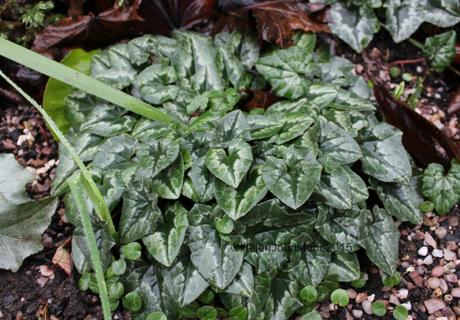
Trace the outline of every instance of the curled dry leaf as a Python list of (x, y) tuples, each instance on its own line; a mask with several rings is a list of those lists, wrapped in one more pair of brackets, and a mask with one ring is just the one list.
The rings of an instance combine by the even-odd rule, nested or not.
[(52, 259), (52, 263), (59, 266), (67, 275), (71, 276), (72, 274), (72, 259), (70, 254), (64, 246), (65, 245), (60, 245), (57, 249)]
[(96, 16), (91, 14), (75, 18), (69, 17), (60, 20), (57, 24), (49, 26), (41, 33), (37, 35), (34, 44), (34, 50), (41, 51), (54, 47), (73, 47), (77, 46), (90, 47), (98, 47), (143, 33), (168, 34), (174, 29), (181, 27), (190, 28), (196, 24), (209, 18), (215, 11), (217, 4), (215, 0), (172, 1), (151, 1), (135, 0), (128, 6), (114, 7), (104, 11)]
[(270, 91), (259, 90), (255, 90), (251, 92), (252, 96), (249, 101), (245, 104), (243, 108), (246, 110), (250, 110), (254, 109), (259, 108), (265, 109), (279, 100), (276, 96), (275, 94)]
[(447, 111), (450, 115), (454, 114), (460, 111), (460, 86), (459, 89), (458, 87), (454, 93), (453, 93), (451, 98), (449, 104)]
[(426, 166), (433, 162), (439, 163), (446, 167), (450, 167), (450, 160), (454, 158), (460, 159), (460, 146), (456, 143), (444, 132), (439, 129), (432, 123), (416, 112), (401, 101), (397, 101), (383, 88), (376, 86), (374, 92), (381, 111), (386, 121), (401, 130), (403, 133), (402, 141), (405, 147), (414, 159), (421, 165)]

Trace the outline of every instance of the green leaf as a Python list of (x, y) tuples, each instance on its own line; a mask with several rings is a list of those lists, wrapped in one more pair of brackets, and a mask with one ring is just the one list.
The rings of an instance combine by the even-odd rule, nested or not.
[(420, 5), (422, 1), (418, 0), (390, 0), (385, 3), (386, 9), (386, 21), (385, 26), (392, 36), (393, 40), (397, 43), (401, 42), (407, 39), (417, 30), (424, 20), (424, 12)]
[(239, 110), (235, 110), (227, 114), (218, 121), (215, 131), (215, 139), (218, 147), (228, 147), (231, 142), (235, 140), (241, 139), (246, 141), (251, 139), (250, 128), (245, 115)]
[(320, 314), (315, 310), (312, 311), (308, 313), (303, 315), (300, 319), (301, 320), (320, 320), (322, 319)]
[(122, 256), (122, 257), (126, 258), (126, 260), (134, 261), (139, 260), (142, 254), (141, 249), (141, 245), (137, 242), (131, 242), (129, 243), (124, 245), (120, 248), (120, 252)]
[(306, 95), (311, 81), (312, 76), (316, 66), (312, 52), (315, 47), (316, 39), (315, 35), (309, 34), (303, 34), (297, 44), (287, 49), (278, 49), (260, 58), (256, 64), (256, 68), (269, 83), (276, 95), (290, 99), (296, 99)]
[(315, 227), (322, 237), (330, 243), (333, 244), (339, 244), (345, 249), (351, 248), (352, 249), (356, 249), (358, 243), (362, 236), (360, 227), (365, 221), (365, 217), (368, 213), (366, 209), (361, 210), (357, 209), (341, 212), (321, 205), (318, 209), (318, 216)]
[(399, 232), (394, 223), (392, 218), (384, 210), (374, 206), (373, 215), (373, 219), (368, 226), (362, 225), (363, 230), (360, 245), (366, 250), (366, 254), (373, 263), (380, 268), (387, 274), (395, 274), (399, 250)]
[(230, 234), (234, 229), (234, 225), (233, 220), (226, 215), (221, 218), (217, 219), (215, 224), (216, 228), (217, 231), (222, 234)]
[(115, 136), (108, 139), (101, 145), (99, 146), (98, 150), (94, 156), (92, 164), (94, 167), (105, 170), (112, 169), (118, 169), (122, 170), (135, 165), (131, 160), (132, 156), (133, 157), (136, 146), (137, 141), (129, 136), (127, 135), (118, 135), (120, 136)]
[[(42, 234), (51, 222), (51, 218), (57, 208), (58, 198), (49, 198), (39, 201), (34, 201), (24, 202), (20, 204), (8, 202), (3, 205), (4, 200), (0, 198), (2, 205), (0, 209), (0, 255), (3, 257), (0, 260), (0, 269), (8, 269), (16, 272), (20, 267), (25, 258), (43, 249), (42, 242)], [(0, 183), (2, 191), (5, 183)], [(10, 187), (15, 187), (13, 182)], [(16, 196), (15, 200), (19, 199)]]
[(159, 311), (151, 313), (147, 316), (146, 320), (167, 320), (167, 319), (166, 315), (162, 312)]
[(179, 198), (182, 189), (184, 176), (184, 167), (183, 160), (181, 154), (177, 158), (166, 170), (162, 171), (155, 177), (151, 183), (151, 190), (157, 194), (160, 198), (173, 200)]
[(207, 168), (205, 164), (205, 157), (200, 157), (192, 160), (192, 167), (188, 172), (188, 176), (190, 179), (192, 188), (194, 193), (197, 197), (197, 202), (207, 202), (213, 199), (214, 196), (213, 193), (215, 186), (215, 179), (211, 172)]
[(167, 209), (165, 216), (165, 221), (156, 232), (143, 238), (143, 242), (150, 254), (159, 262), (167, 267), (171, 266), (179, 252), (183, 242), (188, 226), (187, 210), (177, 203)]
[(179, 257), (171, 267), (162, 269), (162, 298), (169, 304), (176, 305), (176, 308), (181, 307), (185, 307), (194, 301), (205, 291), (208, 286), (208, 284), (193, 265), (188, 257)]
[(247, 297), (251, 297), (254, 292), (254, 277), (251, 265), (247, 263), (243, 263), (243, 264), (238, 274), (233, 281), (225, 290), (226, 293)]
[(383, 317), (386, 313), (386, 308), (384, 302), (380, 301), (375, 301), (377, 302), (372, 303), (371, 310), (372, 310), (372, 314), (376, 315), (380, 317)]
[(193, 264), (208, 283), (220, 289), (226, 288), (233, 280), (240, 269), (243, 259), (243, 252), (238, 252), (233, 250), (232, 246), (221, 239), (215, 230), (211, 225), (203, 224), (201, 225), (191, 225), (188, 230), (189, 241), (188, 243), (191, 253), (190, 257)]
[(318, 185), (319, 192), (325, 200), (325, 203), (330, 206), (337, 209), (351, 209), (353, 205), (366, 200), (369, 196), (365, 182), (355, 173), (348, 167), (344, 166), (339, 166), (331, 171), (329, 174), (322, 175), (321, 180)]
[(251, 136), (253, 140), (259, 140), (263, 139), (270, 138), (278, 133), (284, 125), (284, 121), (280, 121), (280, 115), (248, 115), (247, 120), (250, 127), (251, 132)]
[(372, 8), (368, 5), (354, 6), (347, 7), (346, 5), (339, 2), (332, 6), (330, 12), (332, 22), (330, 23), (331, 31), (353, 48), (355, 51), (360, 52), (370, 43), (373, 38), (373, 36), (379, 29), (380, 24)]
[(123, 297), (123, 307), (127, 309), (128, 310), (136, 312), (140, 310), (142, 306), (142, 299), (138, 292), (132, 291), (134, 292), (130, 292)]
[[(65, 111), (65, 99), (74, 89), (73, 87), (51, 77), (47, 82), (43, 96), (43, 106), (45, 110), (57, 124), (59, 129), (65, 134), (71, 125)], [(91, 60), (100, 50), (95, 50), (87, 52), (81, 49), (73, 49), (65, 56), (61, 63), (84, 74), (88, 75), (90, 72), (90, 64)]]
[(444, 168), (438, 164), (430, 164), (425, 171), (423, 177), (422, 193), (434, 204), (436, 211), (442, 214), (448, 213), (455, 203), (457, 203), (460, 199), (460, 165), (454, 162), (453, 162), (450, 170), (448, 174), (444, 176)]
[(393, 315), (394, 319), (399, 320), (405, 320), (408, 318), (409, 314), (407, 309), (402, 305), (397, 305), (399, 306), (396, 306), (393, 312)]
[(253, 160), (251, 146), (243, 141), (233, 141), (228, 148), (228, 152), (221, 148), (213, 148), (209, 150), (206, 156), (206, 165), (208, 169), (213, 175), (233, 188), (237, 188), (250, 168)]
[(217, 318), (217, 311), (214, 307), (210, 306), (204, 306), (197, 310), (197, 317), (202, 320), (216, 320)]
[(30, 200), (26, 193), (25, 186), (33, 179), (33, 175), (17, 163), (13, 154), (0, 154), (0, 166), (3, 170), (0, 170), (0, 210), (5, 210), (4, 206), (23, 203)]
[(359, 146), (355, 140), (343, 129), (338, 126), (334, 123), (325, 119), (324, 117), (320, 117), (320, 123), (321, 131), (319, 141), (319, 146), (321, 154), (320, 161), (326, 165), (333, 167), (339, 164), (351, 164), (358, 160), (363, 156)]
[(123, 195), (123, 203), (119, 225), (119, 232), (121, 243), (128, 243), (138, 240), (151, 233), (157, 228), (158, 223), (161, 218), (161, 212), (157, 204), (157, 196), (151, 193), (145, 183), (136, 182), (129, 186), (127, 190)]
[(318, 294), (316, 288), (312, 286), (305, 286), (300, 292), (300, 297), (305, 301), (310, 303), (315, 302), (318, 296)]
[(426, 39), (423, 51), (424, 55), (430, 60), (430, 63), (434, 70), (438, 72), (441, 72), (452, 63), (456, 55), (456, 51), (455, 47), (456, 43), (456, 32), (452, 30), (448, 32), (431, 37)]
[(218, 180), (215, 185), (214, 194), (219, 207), (232, 219), (237, 220), (249, 212), (258, 202), (264, 198), (267, 193), (267, 189), (261, 175), (261, 167), (251, 169), (239, 186), (235, 189)]
[(280, 159), (273, 157), (269, 157), (266, 164), (262, 169), (263, 179), (268, 189), (280, 200), (285, 204), (293, 209), (297, 209), (307, 201), (320, 179), (322, 167), (315, 159), (310, 156), (303, 157), (295, 153), (292, 149), (287, 151), (284, 159)]
[(179, 154), (179, 146), (172, 140), (168, 138), (164, 138), (159, 140), (155, 139), (148, 142), (148, 143), (139, 145), (136, 151), (136, 156), (135, 160), (139, 163), (140, 169), (139, 176), (145, 177), (154, 178), (157, 174), (171, 165), (177, 158)]
[(408, 221), (414, 224), (421, 224), (423, 215), (420, 209), (420, 205), (423, 203), (423, 198), (419, 191), (421, 188), (421, 179), (413, 177), (409, 185), (400, 185), (392, 183), (385, 183), (379, 182), (373, 179), (370, 179), (371, 185), (377, 193), (378, 196), (382, 202), (387, 212), (393, 216), (403, 221)]
[(302, 304), (297, 298), (299, 289), (294, 282), (284, 275), (277, 275), (274, 279), (267, 273), (259, 274), (255, 279), (255, 286), (254, 295), (250, 298), (248, 303), (249, 319), (261, 319), (288, 320), (295, 312), (295, 311), (301, 308)]
[(401, 140), (402, 132), (385, 123), (380, 123), (365, 133), (364, 140), (361, 146), (363, 153), (362, 163), (364, 172), (382, 182), (395, 182), (408, 184), (412, 174), (412, 170), (408, 155), (402, 144)]
[(350, 252), (339, 252), (334, 255), (332, 259), (331, 263), (329, 267), (329, 275), (337, 276), (339, 281), (344, 282), (350, 282), (356, 280), (360, 277), (360, 267), (358, 259), (355, 252)]
[(311, 286), (315, 287), (319, 285), (327, 275), (331, 259), (331, 252), (316, 247), (311, 250), (306, 250), (299, 253), (294, 257), (291, 258), (290, 266), (288, 269), (290, 277), (298, 281), (305, 286)]
[(348, 292), (343, 289), (337, 289), (333, 291), (331, 295), (331, 299), (332, 303), (337, 304), (342, 307), (345, 307), (349, 302)]

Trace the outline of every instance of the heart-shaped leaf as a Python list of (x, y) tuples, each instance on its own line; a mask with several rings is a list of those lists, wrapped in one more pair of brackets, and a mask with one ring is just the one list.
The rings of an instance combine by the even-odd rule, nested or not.
[(214, 148), (209, 150), (206, 156), (206, 166), (212, 174), (222, 181), (236, 189), (250, 168), (253, 158), (251, 146), (245, 142), (236, 140), (231, 143), (228, 148), (228, 154), (224, 149), (218, 148)]
[(269, 157), (262, 171), (264, 181), (269, 190), (280, 200), (288, 206), (294, 209), (298, 208), (305, 203), (310, 196), (320, 179), (322, 167), (313, 157), (304, 157), (294, 154), (293, 150), (288, 150), (284, 160), (273, 157)]
[(183, 159), (180, 153), (176, 160), (165, 170), (159, 173), (152, 181), (151, 186), (152, 191), (156, 193), (160, 198), (169, 199), (173, 200), (179, 198), (182, 188), (184, 176), (184, 168)]
[(236, 220), (243, 216), (253, 208), (267, 193), (267, 189), (261, 175), (261, 169), (259, 167), (251, 170), (243, 180), (237, 189), (235, 189), (220, 181), (216, 181), (216, 184), (214, 192), (215, 197), (218, 204), (223, 211), (233, 219)]
[(179, 154), (179, 145), (169, 138), (149, 140), (147, 144), (141, 144), (136, 151), (136, 161), (140, 164), (139, 176), (153, 178), (161, 171), (170, 166), (177, 158)]

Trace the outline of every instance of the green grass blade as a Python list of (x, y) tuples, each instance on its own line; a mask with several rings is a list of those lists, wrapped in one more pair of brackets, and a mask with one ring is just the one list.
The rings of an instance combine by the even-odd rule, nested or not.
[(31, 97), (25, 92), (13, 81), (0, 70), (0, 76), (4, 79), (40, 112), (48, 126), (54, 135), (59, 138), (59, 139), (77, 165), (80, 169), (86, 189), (100, 219), (107, 224), (110, 232), (115, 239), (117, 239), (116, 230), (111, 217), (110, 212), (106, 204), (104, 199), (92, 178), (91, 174), (87, 169), (75, 150), (71, 145), (64, 135), (59, 129), (56, 124), (43, 108)]
[(103, 311), (104, 320), (111, 320), (111, 315), (110, 306), (106, 284), (99, 251), (98, 248), (94, 231), (86, 205), (81, 181), (79, 176), (74, 176), (68, 180), (68, 184), (75, 201), (77, 209), (80, 213), (81, 220), (84, 232), (89, 249), (91, 261), (96, 275), (98, 289)]
[(166, 113), (132, 96), (114, 88), (102, 82), (68, 67), (25, 48), (5, 39), (0, 37), (0, 55), (39, 72), (93, 95), (145, 117), (154, 120), (166, 123), (173, 123), (177, 124), (183, 129), (185, 129), (185, 125), (176, 119), (170, 116)]

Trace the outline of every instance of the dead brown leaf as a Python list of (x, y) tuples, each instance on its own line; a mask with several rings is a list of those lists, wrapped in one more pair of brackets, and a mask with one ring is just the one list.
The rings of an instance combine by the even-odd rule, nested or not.
[(72, 259), (70, 253), (65, 249), (64, 244), (58, 247), (52, 259), (53, 264), (58, 265), (67, 275), (71, 276), (72, 274)]

